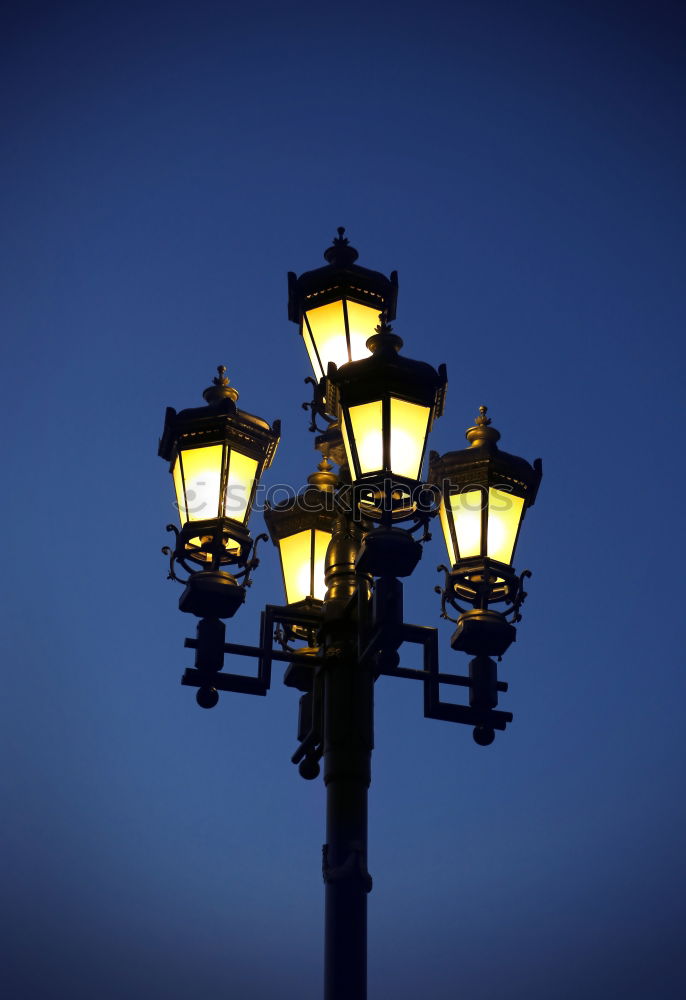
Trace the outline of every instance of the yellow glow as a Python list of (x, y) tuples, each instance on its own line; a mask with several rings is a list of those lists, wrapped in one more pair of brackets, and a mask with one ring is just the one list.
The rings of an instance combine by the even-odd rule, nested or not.
[(339, 300), (334, 302), (308, 310), (306, 314), (321, 363), (321, 368), (305, 325), (303, 330), (310, 361), (318, 378), (327, 373), (328, 363), (333, 362), (339, 367), (351, 360), (357, 360), (370, 355), (365, 343), (373, 333), (379, 321), (379, 310), (365, 306), (355, 302), (346, 301), (350, 342), (350, 350), (346, 339), (343, 301)]
[(311, 583), (311, 531), (307, 529), (284, 538), (279, 541), (279, 547), (285, 584), (287, 604), (303, 600), (310, 595)]
[(353, 464), (346, 422), (341, 414), (340, 421), (340, 425), (345, 448), (346, 455), (349, 468), (352, 479), (354, 480), (356, 475)]
[(342, 299), (307, 311), (307, 317), (321, 362), (322, 369), (317, 362), (316, 356), (309, 341), (309, 337), (305, 328), (306, 343), (311, 362), (318, 378), (322, 375), (326, 375), (329, 362), (334, 362), (338, 367), (349, 361), (345, 333), (345, 326)]
[(305, 323), (303, 321), (303, 336), (311, 364), (317, 380), (326, 374), (326, 368), (323, 369), (320, 365), (309, 332)]
[(225, 499), (225, 515), (240, 522), (244, 522), (246, 518), (258, 465), (258, 461), (232, 449), (229, 459), (229, 466)]
[(310, 528), (279, 540), (279, 547), (285, 583), (287, 604), (294, 603), (309, 597), (323, 600), (326, 592), (325, 577), (325, 557), (331, 537), (330, 533), (318, 529), (314, 530), (314, 569), (312, 586), (312, 532)]
[(489, 487), (489, 505), (487, 543), (487, 551), (488, 557), (507, 564), (511, 562), (518, 529), (523, 510), (523, 499), (513, 494)]
[(481, 529), (483, 498), (482, 490), (473, 490), (451, 495), (450, 500), (454, 520), (459, 558), (466, 558), (481, 555)]
[(325, 559), (328, 547), (331, 540), (331, 533), (317, 529), (315, 531), (314, 554), (315, 559), (314, 566), (314, 588), (311, 596), (323, 601), (326, 593), (325, 574)]
[(349, 411), (353, 434), (359, 462), (361, 474), (383, 470), (382, 423), (382, 402), (379, 400), (372, 402), (350, 407)]
[(391, 439), (391, 450), (390, 461), (391, 469), (394, 474), (415, 480), (419, 479), (425, 439), (430, 411), (429, 407), (422, 406), (392, 397), (390, 401)]
[(186, 523), (187, 519), (185, 499), (183, 488), (183, 483), (181, 471), (181, 463), (180, 458), (177, 454), (173, 469), (173, 478), (176, 495), (178, 512), (181, 526)]
[(182, 450), (181, 455), (185, 485), (185, 492), (188, 514), (188, 520), (193, 521), (219, 517), (219, 503), (222, 463), (223, 444), (202, 447)]
[(367, 339), (373, 335), (376, 327), (379, 323), (379, 309), (373, 308), (348, 300), (347, 304), (348, 322), (350, 338), (350, 350), (351, 360), (358, 360), (367, 356), (371, 353), (366, 346)]
[(449, 525), (449, 522), (444, 501), (442, 499), (439, 514), (445, 541), (448, 553), (450, 565), (454, 565), (456, 561), (453, 541)]

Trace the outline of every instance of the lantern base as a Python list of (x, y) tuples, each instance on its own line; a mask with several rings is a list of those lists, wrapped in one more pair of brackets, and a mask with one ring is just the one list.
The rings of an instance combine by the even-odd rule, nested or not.
[(459, 617), (457, 627), (451, 639), (451, 648), (474, 656), (502, 656), (516, 638), (516, 628), (511, 624), (498, 612), (487, 610), (471, 610), (464, 613)]
[(361, 573), (367, 573), (374, 577), (406, 577), (412, 573), (421, 557), (422, 551), (421, 545), (406, 531), (400, 528), (375, 528), (366, 534), (356, 560), (356, 570)]
[(190, 613), (202, 618), (232, 618), (245, 599), (245, 587), (239, 586), (234, 577), (223, 571), (204, 571), (191, 575), (179, 600), (179, 609), (183, 612)]

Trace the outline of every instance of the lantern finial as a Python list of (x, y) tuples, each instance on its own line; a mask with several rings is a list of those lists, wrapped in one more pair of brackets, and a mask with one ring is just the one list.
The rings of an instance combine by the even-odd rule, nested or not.
[(318, 471), (309, 475), (307, 479), (308, 483), (327, 493), (332, 493), (339, 479), (333, 470), (333, 466), (325, 456), (322, 460), (318, 466)]
[(466, 437), (472, 447), (481, 447), (485, 445), (491, 445), (495, 447), (497, 442), (500, 438), (500, 432), (491, 426), (491, 419), (486, 416), (488, 407), (483, 405), (479, 407), (479, 416), (476, 417), (475, 426), (469, 428), (466, 432)]
[(215, 377), (211, 386), (204, 390), (203, 397), (208, 404), (212, 405), (220, 402), (225, 399), (229, 399), (234, 402), (238, 399), (239, 395), (238, 390), (229, 386), (229, 379), (226, 375), (226, 365), (217, 366), (218, 377)]
[(385, 311), (379, 315), (379, 323), (375, 329), (375, 334), (370, 337), (366, 342), (367, 348), (374, 354), (392, 354), (399, 351), (403, 346), (403, 340), (395, 333), (390, 325), (387, 321), (387, 315)]
[(357, 250), (353, 247), (349, 245), (349, 241), (344, 235), (345, 231), (345, 227), (337, 227), (338, 236), (333, 241), (331, 246), (325, 250), (324, 256), (328, 263), (340, 267), (346, 267), (351, 265), (357, 260), (359, 255)]

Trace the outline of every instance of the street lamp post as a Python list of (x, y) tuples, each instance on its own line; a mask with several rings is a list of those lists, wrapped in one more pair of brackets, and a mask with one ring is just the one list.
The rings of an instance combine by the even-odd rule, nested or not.
[[(181, 527), (168, 525), (176, 544), (164, 550), (170, 558), (169, 577), (186, 584), (178, 606), (199, 619), (195, 638), (184, 643), (195, 651), (195, 665), (184, 672), (181, 683), (197, 688), (196, 700), (204, 709), (216, 706), (221, 690), (266, 695), (274, 662), (287, 663), (283, 683), (300, 691), (296, 752), (291, 756), (304, 779), (316, 779), (322, 766), (327, 795), (326, 841), (321, 862), (325, 888), (325, 1000), (366, 1000), (367, 897), (372, 885), (367, 862), (367, 793), (370, 784), (375, 680), (381, 675), (419, 680), (423, 686), (425, 717), (469, 724), (478, 745), (488, 745), (513, 717), (495, 706), (508, 685), (497, 679), (497, 661), (515, 638), (528, 570), (517, 576), (512, 563), (524, 513), (535, 501), (542, 467), (501, 451), (485, 407), (466, 435), (471, 447), (441, 456), (432, 451), (428, 483), (422, 479), (426, 443), (434, 420), (442, 416), (447, 372), (401, 355), (402, 342), (388, 323), (395, 317), (398, 279), (356, 265), (358, 255), (341, 230), (325, 254), (326, 266), (299, 276), (289, 273), (289, 318), (298, 324), (314, 371), (310, 426), (323, 459), (300, 493), (265, 509), (265, 521), (281, 562), (286, 602), (263, 609), (258, 646), (225, 642), (225, 621), (237, 613), (259, 560), (247, 526), (260, 476), (274, 458), (281, 428), (236, 408), (237, 395), (222, 368), (204, 395), (206, 406), (182, 411), (168, 410), (158, 453), (171, 464)], [(441, 593), (441, 615), (457, 624), (450, 646), (472, 656), (468, 676), (439, 671), (437, 629), (404, 622), (402, 581), (418, 565), (433, 516), (439, 516), (449, 557)], [(257, 659), (254, 677), (222, 669), (227, 652)], [(467, 687), (468, 706), (440, 700), (444, 684)], [(420, 652), (421, 666), (401, 667), (398, 651), (403, 644)]]

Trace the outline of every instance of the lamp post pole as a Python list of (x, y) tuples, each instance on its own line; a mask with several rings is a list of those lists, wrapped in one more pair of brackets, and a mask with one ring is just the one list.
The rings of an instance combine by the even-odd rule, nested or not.
[(357, 586), (368, 587), (367, 581), (355, 573), (358, 542), (356, 527), (341, 517), (336, 522), (327, 554), (327, 597), (324, 608), (323, 645), (323, 777), (326, 788), (326, 842), (323, 848), (322, 867), (325, 889), (325, 1000), (366, 1000), (367, 958), (367, 895), (371, 889), (371, 880), (367, 868), (368, 792), (371, 776), (371, 755), (373, 744), (373, 674), (358, 658), (356, 635), (350, 616), (355, 613)]

